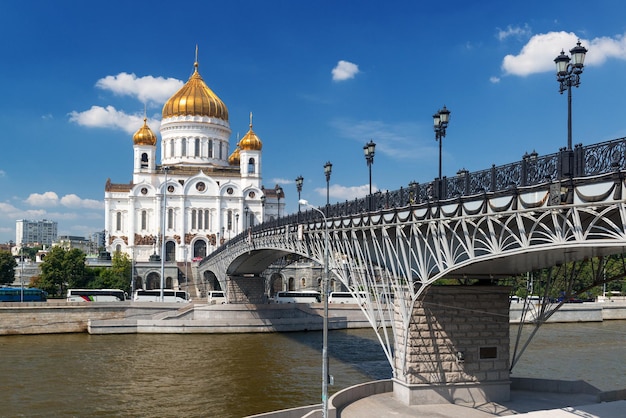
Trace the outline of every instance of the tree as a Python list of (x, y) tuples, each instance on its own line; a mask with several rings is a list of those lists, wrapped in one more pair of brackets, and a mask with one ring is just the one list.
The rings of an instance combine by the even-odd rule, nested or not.
[(102, 270), (99, 275), (94, 281), (90, 283), (90, 287), (95, 288), (111, 288), (120, 289), (129, 292), (130, 290), (131, 266), (131, 261), (127, 254), (119, 252), (114, 252), (112, 259), (111, 268)]
[(34, 247), (22, 247), (22, 250), (24, 254), (24, 257), (34, 261), (38, 252), (38, 251), (42, 250), (43, 246), (38, 246)]
[(65, 277), (63, 263), (66, 250), (61, 247), (52, 247), (44, 259), (41, 265), (41, 274), (38, 283), (39, 287), (50, 295), (60, 295), (61, 288)]
[(66, 285), (70, 287), (83, 287), (86, 285), (85, 264), (85, 254), (80, 250), (76, 249), (66, 250), (62, 247), (54, 246), (47, 254), (41, 266), (41, 275), (39, 281), (40, 288), (46, 291), (51, 295), (62, 296)]
[(64, 268), (66, 272), (66, 281), (68, 288), (81, 288), (86, 286), (88, 278), (86, 277), (85, 270), (86, 270), (85, 261), (86, 256), (84, 252), (75, 248), (65, 252), (64, 260)]
[(0, 284), (10, 284), (14, 282), (15, 278), (15, 267), (17, 267), (17, 263), (11, 253), (7, 251), (0, 251)]

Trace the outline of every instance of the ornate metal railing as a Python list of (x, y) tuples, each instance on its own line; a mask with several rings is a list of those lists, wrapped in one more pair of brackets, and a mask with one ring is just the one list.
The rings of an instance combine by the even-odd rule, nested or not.
[[(516, 188), (536, 186), (552, 183), (556, 181), (571, 181), (582, 178), (612, 173), (626, 168), (626, 137), (587, 146), (575, 145), (573, 150), (560, 149), (557, 153), (541, 156), (534, 152), (525, 154), (520, 161), (475, 172), (471, 172), (461, 169), (455, 177), (442, 177), (442, 196), (437, 196), (438, 179), (423, 184), (412, 182), (407, 186), (394, 191), (376, 192), (371, 196), (326, 206), (320, 208), (328, 218), (345, 216), (368, 211), (368, 199), (372, 200), (372, 211), (403, 207), (411, 205), (433, 205), (443, 201), (487, 193), (508, 192)], [(299, 223), (319, 219), (320, 214), (312, 210), (281, 217), (275, 220), (257, 225), (227, 242), (210, 255), (213, 255), (227, 249), (230, 244), (234, 244), (247, 238), (249, 234), (256, 234), (282, 227), (293, 228)]]

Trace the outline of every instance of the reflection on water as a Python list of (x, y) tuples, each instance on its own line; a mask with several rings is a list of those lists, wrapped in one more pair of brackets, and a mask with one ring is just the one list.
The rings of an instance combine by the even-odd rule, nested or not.
[[(199, 417), (239, 417), (274, 410), (319, 403), (321, 394), (321, 331), (277, 334), (191, 335), (97, 335), (77, 334), (0, 337), (0, 416), (44, 416)], [(583, 379), (604, 390), (626, 388), (626, 365), (623, 360), (626, 340), (626, 320), (600, 323), (546, 325), (540, 331), (514, 370), (513, 376), (521, 376), (572, 380)], [(331, 393), (357, 383), (391, 377), (391, 371), (372, 329), (329, 332), (330, 370), (336, 385), (329, 387)], [(511, 327), (512, 336), (518, 328)]]
[[(615, 320), (598, 323), (577, 323), (547, 324), (543, 325), (514, 369), (512, 375), (518, 376), (565, 380), (584, 380), (599, 389), (605, 391), (620, 389), (626, 389), (626, 320)], [(511, 344), (517, 332), (517, 327), (511, 327)]]
[[(2, 365), (0, 372), (0, 402), (3, 416), (38, 416), (61, 415), (71, 416), (240, 417), (257, 413), (321, 402), (321, 333), (317, 332), (280, 334), (188, 335), (127, 335), (93, 336), (82, 334), (1, 337), (0, 342)], [(329, 347), (331, 372), (335, 377), (335, 386), (330, 387), (330, 392), (364, 381), (390, 377), (391, 372), (372, 330), (331, 331)]]

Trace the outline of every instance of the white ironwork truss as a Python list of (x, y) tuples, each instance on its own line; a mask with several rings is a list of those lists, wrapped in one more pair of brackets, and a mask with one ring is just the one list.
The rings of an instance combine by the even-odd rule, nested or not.
[(589, 188), (585, 189), (585, 200), (578, 199), (574, 204), (550, 206), (547, 193), (528, 195), (517, 193), (507, 197), (492, 198), (482, 195), (473, 200), (433, 207), (410, 207), (329, 219), (326, 226), (321, 218), (309, 217), (301, 222), (253, 232), (224, 251), (208, 258), (201, 264), (200, 271), (212, 270), (221, 281), (231, 274), (243, 273), (251, 267), (250, 261), (258, 252), (274, 252), (277, 258), (288, 253), (298, 254), (323, 264), (326, 230), (329, 235), (329, 272), (355, 295), (365, 290), (369, 300), (360, 306), (376, 334), (394, 373), (405, 373), (405, 359), (394, 359), (394, 343), (403, 345), (405, 354), (409, 328), (415, 304), (428, 286), (443, 277), (487, 278), (509, 276), (590, 257), (626, 253), (626, 206), (621, 199), (615, 200), (607, 190), (625, 187), (622, 181), (597, 184), (593, 190), (600, 190), (591, 196)]

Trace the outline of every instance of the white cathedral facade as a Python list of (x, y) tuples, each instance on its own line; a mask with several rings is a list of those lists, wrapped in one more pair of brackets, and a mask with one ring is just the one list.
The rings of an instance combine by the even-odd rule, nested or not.
[(108, 252), (122, 251), (138, 263), (162, 258), (168, 263), (193, 261), (206, 256), (230, 239), (250, 227), (279, 215), (284, 205), (282, 189), (277, 186), (266, 190), (262, 184), (262, 142), (252, 129), (252, 115), (248, 132), (236, 145), (233, 153), (229, 152), (230, 127), (227, 107), (205, 83), (199, 73), (196, 61), (193, 73), (185, 85), (166, 102), (163, 108), (160, 129), (160, 164), (156, 162), (158, 138), (146, 123), (133, 135), (133, 173), (131, 183), (113, 183), (108, 179), (105, 186), (105, 231), (106, 248)]

